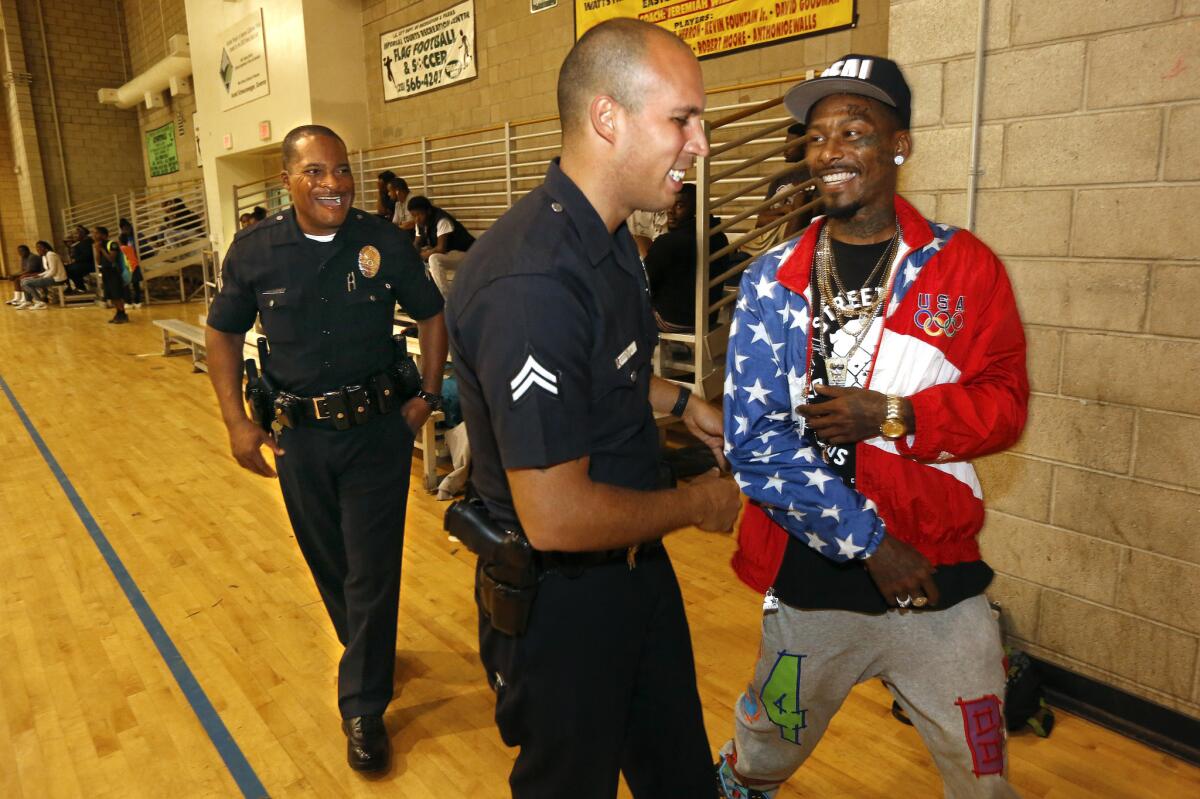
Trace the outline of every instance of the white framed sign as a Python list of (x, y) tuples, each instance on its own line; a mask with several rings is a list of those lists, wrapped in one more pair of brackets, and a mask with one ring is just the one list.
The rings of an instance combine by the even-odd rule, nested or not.
[(219, 65), (219, 75), (224, 90), (221, 99), (222, 112), (270, 94), (262, 13), (261, 9), (242, 19), (222, 32), (220, 38), (222, 49)]
[(474, 0), (466, 0), (434, 15), (381, 35), (381, 70), (385, 101), (390, 101), (441, 88), (476, 77)]

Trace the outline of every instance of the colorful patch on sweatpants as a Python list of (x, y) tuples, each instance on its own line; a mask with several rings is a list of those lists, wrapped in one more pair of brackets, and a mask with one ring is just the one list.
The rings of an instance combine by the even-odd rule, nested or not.
[(752, 686), (748, 686), (741, 698), (740, 707), (744, 721), (749, 724), (757, 722), (761, 716), (761, 706), (758, 698), (754, 692)]
[(785, 740), (797, 745), (801, 745), (801, 731), (806, 728), (806, 709), (800, 707), (800, 687), (802, 668), (802, 660), (807, 656), (780, 651), (760, 695), (762, 706), (771, 722), (780, 728), (781, 737)]
[(1004, 725), (1000, 700), (994, 695), (986, 695), (972, 700), (957, 699), (956, 703), (960, 708), (963, 717), (966, 740), (972, 756), (974, 774), (978, 777), (1003, 774), (1005, 752)]

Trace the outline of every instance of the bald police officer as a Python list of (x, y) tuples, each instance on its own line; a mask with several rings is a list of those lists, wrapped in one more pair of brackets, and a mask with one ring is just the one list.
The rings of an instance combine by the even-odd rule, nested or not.
[[(440, 402), (441, 377), (447, 349), (441, 297), (413, 249), (389, 222), (350, 207), (356, 192), (344, 142), (329, 128), (309, 124), (292, 130), (283, 141), (283, 180), (294, 206), (236, 235), (223, 264), (223, 285), (209, 312), (206, 340), (210, 373), (237, 462), (250, 471), (270, 478), (276, 475), (261, 454), (264, 446), (273, 451), (284, 500), (297, 539), (345, 651), (338, 669), (338, 697), (351, 767), (362, 772), (386, 769), (390, 751), (382, 715), (392, 695), (404, 520), (414, 434)], [(260, 314), (271, 349), (262, 369), (291, 412), (293, 426), (269, 434), (247, 417), (241, 396), (242, 339)], [(391, 335), (396, 302), (417, 320), (423, 359), (420, 391), (393, 410), (372, 391), (391, 377), (399, 354)]]
[(657, 338), (644, 269), (624, 220), (636, 209), (666, 209), (680, 190), (684, 173), (708, 148), (700, 116), (705, 100), (699, 64), (683, 41), (650, 24), (619, 18), (590, 29), (570, 51), (559, 74), (558, 101), (563, 130), (562, 157), (551, 165), (544, 184), (517, 203), (470, 250), (451, 293), (447, 315), (473, 459), (472, 482), (496, 525), (523, 531), (534, 551), (537, 579), (524, 633), (500, 607), (512, 593), (492, 580), (486, 561), (477, 572), (481, 658), (497, 696), (496, 720), (505, 743), (521, 748), (509, 780), (514, 798), (612, 799), (622, 770), (635, 797), (695, 799), (716, 796), (680, 588), (660, 538), (689, 524), (713, 531), (729, 530), (740, 507), (734, 483), (713, 473), (677, 489), (658, 489), (655, 411), (675, 413), (722, 458), (720, 412), (652, 374), (651, 357)]

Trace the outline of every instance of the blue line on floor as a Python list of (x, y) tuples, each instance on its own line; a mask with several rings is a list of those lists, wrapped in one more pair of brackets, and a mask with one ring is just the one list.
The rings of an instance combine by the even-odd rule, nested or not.
[(193, 674), (82, 499), (34, 426), (4, 379), (0, 375), (0, 386), (63, 490), (159, 652), (240, 790), (247, 799), (257, 799), (268, 796), (265, 788), (217, 713)]

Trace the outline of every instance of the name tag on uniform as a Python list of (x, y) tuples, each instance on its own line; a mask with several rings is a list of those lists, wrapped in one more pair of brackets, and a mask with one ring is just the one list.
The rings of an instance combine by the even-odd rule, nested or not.
[(628, 346), (615, 360), (616, 368), (621, 369), (637, 351), (637, 344), (636, 340), (631, 342)]

